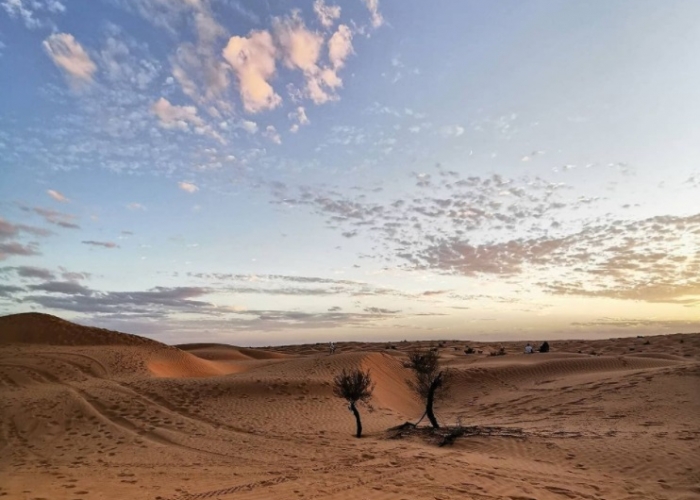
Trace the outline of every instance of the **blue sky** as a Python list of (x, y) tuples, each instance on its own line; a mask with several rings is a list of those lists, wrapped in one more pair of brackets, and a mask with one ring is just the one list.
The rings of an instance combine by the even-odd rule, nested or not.
[(0, 314), (39, 310), (83, 323), (148, 335), (167, 342), (213, 341), (252, 345), (314, 341), (425, 338), (529, 339), (615, 336), (700, 330), (700, 33), (696, 26), (700, 5), (694, 1), (499, 1), (447, 1), (430, 8), (417, 1), (67, 0), (0, 0)]

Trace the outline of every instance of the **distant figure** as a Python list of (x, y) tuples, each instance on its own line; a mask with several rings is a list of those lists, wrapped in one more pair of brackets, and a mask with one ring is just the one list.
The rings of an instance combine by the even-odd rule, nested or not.
[(528, 354), (532, 354), (533, 352), (533, 348), (530, 343), (528, 343), (525, 348), (525, 353)]
[(539, 348), (539, 352), (544, 353), (550, 352), (549, 351), (550, 347), (547, 341), (544, 341), (542, 345)]
[(331, 341), (329, 347), (329, 354), (331, 354), (332, 355), (335, 351), (336, 347), (333, 341)]

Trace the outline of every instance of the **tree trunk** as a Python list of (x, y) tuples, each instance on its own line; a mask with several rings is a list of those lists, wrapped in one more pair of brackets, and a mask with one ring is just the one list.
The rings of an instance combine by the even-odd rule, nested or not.
[(435, 393), (442, 383), (442, 371), (435, 379), (430, 386), (426, 403), (426, 414), (433, 428), (439, 429), (440, 427), (434, 414), (433, 409), (434, 399)]
[(362, 426), (359, 412), (355, 406), (355, 402), (351, 402), (350, 407), (351, 410), (354, 414), (356, 420), (356, 424), (357, 428), (356, 435), (357, 438), (360, 438), (362, 433)]

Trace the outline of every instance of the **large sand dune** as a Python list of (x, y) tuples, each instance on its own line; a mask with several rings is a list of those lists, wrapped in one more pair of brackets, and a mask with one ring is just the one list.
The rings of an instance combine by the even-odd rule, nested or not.
[[(486, 344), (461, 341), (386, 344), (340, 343), (338, 353), (329, 356), (325, 344), (252, 349), (216, 344), (190, 344), (173, 347), (132, 335), (79, 326), (47, 315), (27, 314), (0, 318), (0, 496), (21, 499), (322, 499), (650, 499), (700, 499), (700, 334), (605, 340), (552, 342), (552, 353), (524, 355), (521, 343)], [(428, 434), (387, 432), (390, 428), (422, 415), (422, 406), (405, 384), (410, 375), (404, 364), (406, 353), (417, 347), (436, 347), (450, 373), (450, 387), (435, 409), (441, 423), (481, 427), (481, 435), (460, 437), (451, 446), (439, 447)], [(360, 406), (366, 437), (353, 438), (354, 421), (344, 402), (333, 397), (331, 381), (340, 370), (356, 367), (369, 369), (376, 384), (370, 406)], [(506, 356), (488, 356), (503, 345)], [(467, 344), (482, 353), (465, 355)]]

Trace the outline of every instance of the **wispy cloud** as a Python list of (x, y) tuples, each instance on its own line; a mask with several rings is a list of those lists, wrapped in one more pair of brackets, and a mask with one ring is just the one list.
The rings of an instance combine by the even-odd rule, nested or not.
[(91, 275), (90, 273), (84, 272), (68, 271), (64, 269), (66, 268), (61, 268), (62, 271), (61, 276), (64, 280), (73, 281), (80, 281), (89, 279)]
[(38, 267), (30, 266), (17, 266), (15, 267), (8, 267), (0, 268), (0, 272), (4, 273), (10, 271), (16, 272), (17, 276), (24, 278), (36, 279), (51, 280), (55, 278), (55, 274), (51, 271), (47, 269)]
[(374, 307), (368, 307), (364, 309), (364, 311), (372, 314), (383, 315), (394, 315), (401, 312), (400, 310), (394, 310), (382, 308)]
[(178, 183), (178, 185), (180, 189), (189, 193), (194, 193), (198, 191), (200, 189), (195, 184), (188, 182), (182, 181)]
[(21, 234), (30, 234), (30, 235), (43, 237), (51, 235), (53, 233), (47, 229), (21, 224), (14, 224), (0, 217), (0, 240), (16, 237)]
[(221, 57), (220, 51), (221, 41), (226, 35), (226, 31), (217, 21), (208, 3), (203, 0), (197, 0), (180, 4), (190, 9), (196, 36), (195, 42), (184, 42), (179, 45), (172, 59), (173, 73), (183, 92), (199, 105), (207, 108), (212, 116), (219, 117), (223, 114), (229, 114), (232, 108), (227, 92), (230, 84), (228, 67)]
[[(307, 206), (325, 218), (329, 227), (336, 229), (342, 236), (368, 239), (375, 242), (375, 250), (384, 261), (405, 260), (408, 269), (475, 278), (486, 275), (538, 282), (542, 290), (551, 294), (590, 296), (690, 305), (700, 302), (700, 285), (696, 278), (700, 268), (700, 258), (690, 250), (700, 245), (700, 215), (656, 217), (634, 221), (616, 220), (593, 223), (585, 218), (569, 222), (565, 228), (558, 220), (565, 211), (596, 205), (602, 198), (566, 195), (568, 186), (535, 178), (508, 179), (499, 175), (463, 177), (460, 173), (438, 167), (436, 172), (414, 174), (418, 191), (390, 200), (380, 195), (374, 201), (365, 194), (354, 197), (317, 188), (302, 188), (296, 197), (287, 190), (280, 194), (287, 206)], [(547, 274), (547, 282), (536, 278)]]
[(274, 126), (270, 125), (266, 127), (266, 128), (262, 135), (268, 139), (272, 142), (276, 144), (281, 144), (281, 137)]
[(332, 27), (335, 21), (340, 17), (342, 7), (334, 5), (326, 5), (324, 0), (315, 0), (313, 7), (315, 13), (320, 23), (326, 28)]
[(674, 319), (670, 320), (637, 318), (603, 318), (594, 320), (582, 322), (575, 322), (571, 323), (572, 326), (595, 327), (604, 327), (623, 328), (627, 329), (644, 327), (661, 328), (686, 329), (690, 328), (700, 330), (700, 321), (696, 320), (682, 320)]
[(188, 273), (187, 276), (191, 279), (204, 280), (208, 288), (223, 287), (227, 292), (239, 294), (286, 295), (310, 296), (343, 295), (354, 297), (384, 297), (421, 298), (424, 294), (420, 292), (411, 294), (392, 288), (384, 287), (361, 281), (335, 279), (310, 276), (297, 276), (268, 274), (262, 275), (224, 273)]
[(289, 130), (295, 134), (301, 126), (309, 124), (310, 122), (306, 114), (304, 106), (298, 106), (295, 111), (289, 113), (288, 118), (294, 122)]
[(35, 245), (29, 244), (25, 245), (17, 242), (9, 242), (7, 243), (0, 243), (0, 260), (4, 260), (12, 256), (29, 256), (40, 255)]
[(48, 15), (64, 13), (67, 10), (64, 4), (58, 0), (1, 0), (0, 5), (7, 13), (12, 18), (20, 19), (28, 29), (35, 29), (51, 25)]
[(37, 304), (50, 309), (96, 314), (120, 314), (130, 317), (162, 317), (179, 312), (200, 313), (216, 313), (215, 309), (211, 303), (191, 299), (208, 294), (210, 290), (194, 287), (156, 287), (147, 291), (111, 292), (100, 292), (72, 282), (48, 282), (32, 286), (32, 290), (45, 292), (49, 295), (29, 295), (21, 298), (22, 302)]
[(64, 203), (71, 201), (61, 193), (55, 190), (47, 190), (47, 194), (56, 201)]
[[(171, 287), (156, 287), (143, 291), (99, 291), (80, 284), (77, 280), (57, 281), (52, 278), (43, 282), (26, 286), (0, 287), (0, 296), (26, 304), (31, 304), (54, 310), (76, 312), (88, 315), (91, 322), (118, 321), (127, 323), (136, 320), (158, 320), (166, 318), (174, 322), (174, 316), (184, 313), (195, 316), (195, 320), (178, 320), (181, 327), (188, 329), (195, 323), (200, 324), (225, 320), (231, 328), (243, 331), (273, 331), (291, 328), (309, 328), (368, 327), (379, 321), (399, 317), (402, 311), (376, 306), (368, 306), (358, 312), (341, 312), (341, 308), (337, 307), (315, 312), (284, 309), (256, 309), (239, 306), (220, 306), (200, 298), (209, 295), (234, 292), (239, 294), (254, 293), (267, 293), (271, 295), (296, 295), (292, 287), (301, 285), (307, 288), (307, 292), (301, 291), (297, 294), (313, 295), (315, 288), (321, 285), (332, 287), (354, 287), (367, 288), (367, 284), (353, 281), (301, 276), (269, 275), (214, 275), (190, 274), (192, 278), (210, 278), (214, 276), (221, 280), (242, 280), (254, 283), (280, 284), (284, 283), (295, 284), (290, 288), (247, 291), (240, 288), (205, 286)], [(372, 291), (366, 290), (364, 294), (373, 295)], [(129, 330), (133, 331), (133, 323), (129, 323)]]
[(316, 104), (320, 104), (339, 99), (335, 91), (342, 86), (342, 80), (337, 72), (344, 66), (344, 61), (352, 51), (352, 33), (346, 25), (340, 25), (337, 32), (330, 38), (328, 45), (330, 65), (321, 64), (321, 57), (324, 44), (324, 35), (308, 29), (297, 10), (291, 16), (273, 19), (273, 28), (277, 43), (280, 47), (280, 56), (287, 68), (299, 70), (304, 74), (305, 86), (301, 94), (310, 99)]
[(536, 150), (534, 151), (533, 151), (529, 154), (522, 157), (521, 156), (521, 161), (526, 162), (530, 161), (537, 157), (542, 155), (546, 152), (541, 150)]
[(91, 290), (73, 281), (50, 281), (35, 285), (30, 285), (28, 288), (35, 291), (43, 291), (53, 293), (68, 295), (78, 295), (87, 296), (92, 294)]
[[(271, 115), (257, 127), (243, 118), (246, 113), (261, 113), (285, 106), (282, 116), (286, 116), (301, 106), (310, 118), (309, 102), (320, 103), (338, 100), (342, 83), (342, 72), (350, 59), (352, 34), (360, 29), (350, 18), (345, 23), (339, 16), (330, 28), (324, 28), (310, 9), (297, 16), (292, 12), (284, 14), (284, 6), (273, 14), (257, 17), (261, 28), (231, 38), (230, 15), (236, 15), (241, 3), (230, 0), (214, 3), (208, 0), (177, 2), (166, 0), (110, 0), (113, 6), (142, 17), (155, 27), (151, 32), (131, 31), (128, 25), (117, 26), (111, 19), (100, 17), (104, 27), (97, 38), (85, 36), (79, 31), (69, 33), (56, 31), (45, 39), (44, 48), (74, 87), (85, 91), (76, 96), (59, 89), (52, 89), (52, 100), (63, 106), (77, 97), (73, 106), (51, 117), (46, 127), (8, 131), (3, 154), (15, 154), (53, 171), (74, 170), (94, 167), (119, 173), (147, 171), (159, 175), (187, 176), (194, 160), (200, 166), (197, 150), (183, 156), (182, 149), (198, 148), (213, 137), (241, 167), (253, 161), (273, 161), (276, 149), (266, 150), (255, 132), (274, 126), (284, 140), (285, 126)], [(300, 40), (321, 40), (305, 46), (317, 46), (318, 56), (304, 62), (304, 45)], [(303, 120), (291, 123), (285, 128), (297, 131), (305, 125)], [(191, 134), (184, 143), (174, 139), (173, 134), (182, 132)], [(23, 6), (37, 5), (41, 0), (23, 0)], [(240, 128), (251, 132), (250, 136), (240, 135)], [(287, 28), (275, 32), (276, 23)], [(150, 43), (164, 35), (163, 43)], [(336, 11), (327, 1), (324, 8)]]
[(96, 57), (96, 61), (106, 81), (114, 87), (131, 88), (133, 93), (147, 91), (162, 71), (162, 63), (149, 54), (148, 46), (135, 40), (121, 28), (109, 22), (104, 30), (105, 37)]
[(458, 137), (462, 136), (465, 132), (465, 128), (459, 125), (453, 125), (449, 126), (444, 126), (441, 130), (442, 135), (449, 137)]
[(47, 223), (65, 228), (74, 229), (79, 229), (80, 227), (75, 221), (76, 215), (60, 212), (52, 209), (48, 209), (40, 207), (32, 207), (20, 206), (21, 210), (37, 214), (43, 218)]
[(106, 242), (91, 240), (86, 240), (82, 241), (82, 243), (87, 245), (106, 248), (111, 249), (116, 248), (120, 248), (118, 247), (120, 246), (113, 242)]
[(195, 106), (185, 106), (173, 105), (166, 99), (162, 97), (152, 105), (151, 112), (158, 118), (160, 126), (166, 129), (176, 129), (182, 131), (191, 131), (201, 135), (205, 134), (217, 139), (221, 144), (225, 142), (221, 135), (217, 132), (200, 117)]
[[(279, 193), (287, 205), (309, 206), (313, 211), (326, 217), (329, 226), (350, 234), (364, 234), (374, 239), (380, 238), (384, 244), (400, 249), (435, 242), (451, 233), (458, 240), (466, 233), (488, 231), (502, 233), (505, 238), (522, 228), (525, 222), (536, 225), (541, 234), (547, 234), (552, 216), (567, 205), (556, 199), (557, 192), (565, 188), (538, 178), (523, 178), (516, 181), (496, 175), (487, 177), (473, 176), (466, 178), (455, 172), (438, 170), (437, 177), (425, 172), (415, 174), (417, 192), (407, 192), (392, 200), (377, 195), (375, 200), (365, 194), (356, 196), (326, 191), (317, 187), (301, 187), (298, 197), (289, 192)], [(443, 193), (439, 196), (431, 194), (438, 189)], [(404, 254), (404, 250), (398, 250), (398, 254)]]
[(159, 123), (162, 127), (170, 129), (175, 128), (182, 130), (189, 130), (190, 126), (199, 127), (203, 126), (204, 122), (197, 114), (197, 109), (193, 106), (180, 106), (171, 104), (167, 99), (162, 97), (152, 105), (151, 110), (154, 115), (159, 119)]
[(72, 35), (65, 33), (56, 33), (49, 36), (43, 43), (43, 47), (56, 66), (63, 70), (69, 81), (74, 88), (79, 88), (84, 84), (88, 84), (93, 82), (93, 75), (96, 71), (97, 67), (80, 43), (78, 43)]
[(10, 299), (16, 296), (19, 292), (23, 292), (25, 289), (22, 287), (12, 285), (8, 285), (0, 284), (0, 298), (6, 298)]
[(371, 17), (371, 23), (374, 28), (378, 28), (384, 24), (384, 19), (382, 15), (379, 11), (379, 0), (363, 0), (366, 6), (370, 13)]

